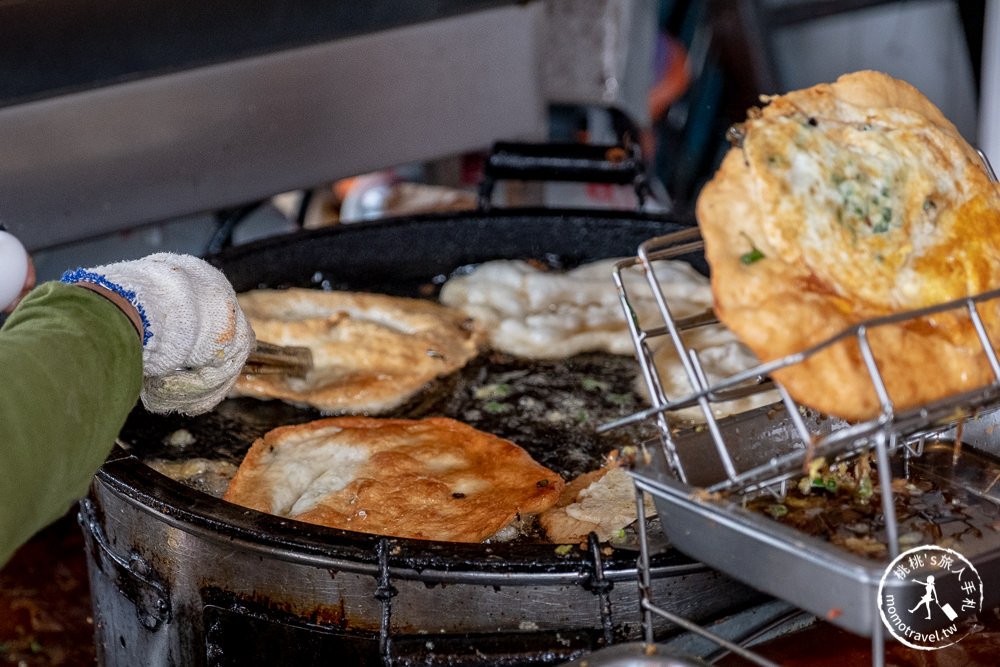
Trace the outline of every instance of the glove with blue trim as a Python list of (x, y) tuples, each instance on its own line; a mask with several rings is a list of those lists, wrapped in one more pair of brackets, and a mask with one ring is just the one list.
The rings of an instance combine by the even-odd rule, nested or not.
[(139, 259), (68, 272), (61, 278), (64, 283), (88, 283), (105, 288), (127, 300), (138, 312), (143, 327), (143, 386), (140, 397), (147, 410), (158, 413), (176, 412), (193, 415), (206, 412), (223, 400), (237, 379), (255, 342), (254, 334), (238, 304), (234, 290), (222, 272), (201, 259), (188, 255), (158, 253)]

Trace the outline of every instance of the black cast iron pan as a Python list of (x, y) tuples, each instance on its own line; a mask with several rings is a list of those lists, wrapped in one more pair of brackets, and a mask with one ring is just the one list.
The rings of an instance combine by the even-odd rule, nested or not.
[[(461, 267), (493, 259), (534, 259), (562, 269), (603, 258), (633, 256), (642, 241), (690, 226), (665, 216), (619, 211), (554, 211), (547, 209), (510, 209), (498, 211), (425, 215), (296, 232), (231, 248), (207, 259), (225, 273), (238, 292), (261, 287), (305, 286), (378, 292), (404, 296), (433, 298), (446, 277)], [(124, 456), (106, 464), (100, 478), (139, 501), (223, 533), (320, 554), (335, 550), (367, 561), (375, 557), (372, 546), (378, 537), (306, 525), (238, 508), (161, 476), (132, 456)], [(316, 411), (249, 399), (229, 399), (208, 415), (197, 417), (151, 415), (137, 407), (120, 434), (120, 440), (140, 457), (155, 455), (158, 446), (181, 428), (194, 434), (201, 447), (230, 453), (236, 463), (255, 438), (277, 425), (307, 421), (321, 417)], [(554, 558), (552, 545), (519, 541), (482, 546), (395, 539), (393, 558), (415, 569), (461, 567), (466, 570), (490, 572), (575, 570), (584, 553)], [(560, 448), (585, 445), (557, 441), (577, 434), (543, 433), (541, 443), (518, 442), (544, 464), (559, 471)], [(608, 557), (606, 567), (634, 568), (635, 551), (617, 548)], [(670, 549), (657, 554), (656, 565), (670, 567), (696, 565)], [(427, 403), (404, 406), (414, 417), (431, 415), (441, 404)], [(702, 256), (685, 257), (707, 274)], [(591, 445), (607, 451), (623, 442)], [(194, 449), (188, 455), (212, 455)], [(623, 357), (621, 364), (635, 363)]]

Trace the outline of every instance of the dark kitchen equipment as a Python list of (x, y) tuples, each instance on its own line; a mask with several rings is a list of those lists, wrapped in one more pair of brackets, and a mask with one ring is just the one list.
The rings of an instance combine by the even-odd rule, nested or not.
[[(556, 549), (556, 545), (519, 542), (471, 545), (392, 539), (310, 526), (234, 506), (161, 475), (122, 448), (99, 470), (80, 515), (87, 541), (99, 658), (106, 665), (162, 664), (221, 665), (271, 662), (285, 664), (555, 664), (639, 635), (640, 612), (635, 549), (590, 543), (583, 548)], [(312, 285), (427, 296), (453, 271), (467, 264), (500, 258), (532, 258), (565, 268), (600, 258), (632, 255), (641, 241), (685, 226), (660, 216), (623, 212), (510, 211), (422, 216), (300, 232), (237, 247), (211, 258), (241, 291), (261, 286)], [(649, 583), (665, 605), (684, 617), (708, 621), (761, 600), (760, 595), (653, 539)], [(275, 413), (301, 421), (313, 415), (281, 404), (238, 399), (225, 401), (209, 419), (207, 432), (230, 441), (265, 426)], [(140, 453), (150, 417), (139, 410), (121, 432), (122, 444)], [(162, 429), (196, 428), (198, 422), (166, 417)], [(678, 629), (666, 621), (657, 625), (656, 636), (666, 636)], [(231, 426), (212, 430), (213, 418)], [(697, 253), (689, 258), (705, 269)]]
[(479, 188), (479, 202), (481, 210), (489, 208), (496, 181), (504, 180), (551, 180), (631, 185), (635, 192), (638, 205), (641, 210), (651, 188), (638, 148), (632, 143), (638, 131), (620, 137), (620, 144), (605, 145), (574, 143), (556, 143), (496, 142), (485, 162)]

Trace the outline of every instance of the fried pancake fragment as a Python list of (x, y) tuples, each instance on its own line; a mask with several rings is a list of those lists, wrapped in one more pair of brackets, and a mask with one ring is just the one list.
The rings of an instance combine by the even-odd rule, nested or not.
[[(612, 465), (579, 476), (566, 485), (557, 503), (539, 516), (539, 522), (549, 540), (563, 544), (584, 542), (591, 531), (595, 532), (600, 541), (608, 541), (637, 519), (636, 493), (634, 484), (626, 472), (619, 466)], [(656, 516), (656, 509), (651, 498), (647, 494), (645, 504), (646, 517)]]
[[(835, 82), (764, 99), (766, 107), (754, 110), (738, 129), (743, 141), (728, 152), (715, 176), (698, 197), (697, 214), (711, 268), (716, 314), (765, 362), (806, 350), (864, 320), (946, 302), (1000, 287), (1000, 196), (977, 154), (936, 107), (911, 85), (877, 72), (866, 71), (842, 76)], [(895, 409), (903, 409), (987, 384), (994, 379), (968, 314), (959, 310), (869, 329), (868, 338)], [(818, 410), (850, 420), (872, 418), (881, 408), (856, 340), (851, 337), (773, 374), (797, 400)], [(996, 300), (978, 309), (993, 340), (1000, 340), (1000, 314)]]
[(513, 443), (448, 418), (413, 420), (341, 417), (276, 428), (253, 443), (223, 499), (243, 506), (304, 522), (360, 532), (398, 537), (458, 542), (481, 542), (522, 514), (536, 514), (555, 504), (564, 486), (563, 478), (535, 462), (527, 452)]
[(255, 290), (238, 295), (239, 302), (259, 339), (280, 345), (309, 347), (312, 352), (314, 368), (304, 379), (279, 375), (245, 375), (238, 380), (233, 394), (267, 399), (275, 398), (299, 405), (311, 405), (328, 414), (361, 413), (378, 414), (399, 405), (419, 391), (427, 382), (462, 367), (477, 354), (486, 337), (481, 328), (464, 313), (429, 301), (376, 294), (294, 288), (285, 290)]

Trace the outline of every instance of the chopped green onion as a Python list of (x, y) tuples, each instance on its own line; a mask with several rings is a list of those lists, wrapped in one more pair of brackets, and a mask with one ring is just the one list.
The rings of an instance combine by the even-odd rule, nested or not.
[(751, 249), (750, 251), (741, 255), (740, 260), (742, 264), (747, 265), (752, 264), (764, 258), (764, 254), (758, 249), (746, 233), (740, 232), (747, 240), (750, 243)]
[(750, 265), (764, 258), (763, 253), (758, 249), (755, 246), (751, 251), (743, 254), (740, 258), (741, 263), (745, 265)]
[(857, 495), (862, 498), (869, 498), (873, 493), (873, 485), (870, 476), (866, 474), (860, 478), (857, 491)]
[(837, 481), (832, 478), (825, 478), (820, 477), (812, 480), (810, 485), (814, 488), (823, 489), (834, 493), (838, 487)]

